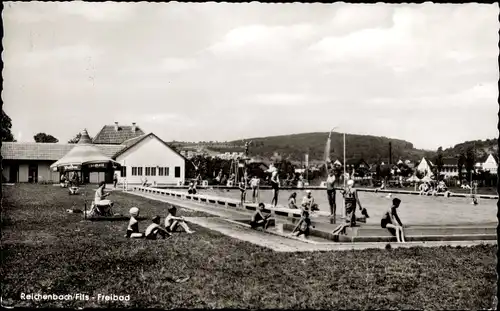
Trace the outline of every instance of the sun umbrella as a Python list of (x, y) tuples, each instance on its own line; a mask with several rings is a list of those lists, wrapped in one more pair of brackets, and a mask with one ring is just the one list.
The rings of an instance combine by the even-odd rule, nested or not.
[(78, 143), (74, 148), (70, 150), (67, 154), (50, 166), (54, 170), (81, 170), (82, 166), (86, 166), (89, 168), (106, 168), (108, 165), (119, 166), (119, 163), (106, 156), (96, 147), (91, 144), (86, 130), (84, 130)]

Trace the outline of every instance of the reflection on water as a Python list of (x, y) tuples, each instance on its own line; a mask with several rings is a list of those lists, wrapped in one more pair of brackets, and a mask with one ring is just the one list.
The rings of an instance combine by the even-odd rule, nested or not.
[[(456, 224), (479, 223), (491, 223), (496, 222), (497, 200), (491, 199), (479, 199), (479, 205), (475, 206), (471, 204), (471, 200), (466, 198), (451, 198), (400, 194), (396, 194), (389, 198), (387, 197), (387, 193), (378, 193), (360, 192), (359, 195), (362, 206), (367, 208), (370, 215), (367, 223), (378, 224), (386, 210), (390, 207), (392, 199), (396, 197), (402, 200), (401, 206), (398, 210), (401, 220), (406, 224)], [(199, 194), (207, 194), (238, 199), (240, 198), (240, 190), (214, 189), (199, 189)], [(329, 207), (326, 195), (326, 190), (312, 190), (312, 194), (321, 211), (329, 211)], [(297, 203), (300, 204), (306, 191), (300, 190), (295, 191), (289, 190), (282, 190), (279, 194), (279, 205), (286, 205), (289, 197), (291, 193), (297, 192)], [(259, 198), (261, 202), (270, 203), (272, 198), (272, 190), (260, 190)], [(338, 190), (337, 192), (336, 203), (339, 208), (342, 204), (342, 198)], [(251, 201), (252, 197), (251, 191), (247, 191), (246, 197), (247, 201)]]

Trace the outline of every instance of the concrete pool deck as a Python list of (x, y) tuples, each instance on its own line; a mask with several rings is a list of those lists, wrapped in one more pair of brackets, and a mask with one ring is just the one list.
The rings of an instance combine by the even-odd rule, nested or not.
[[(185, 194), (175, 192), (165, 196), (165, 191), (148, 191), (151, 189), (139, 189), (127, 193), (172, 204), (179, 207), (202, 212), (212, 215), (214, 217), (193, 217), (187, 218), (188, 221), (235, 238), (275, 250), (288, 252), (297, 251), (346, 250), (376, 248), (383, 248), (394, 239), (384, 230), (371, 224), (357, 229), (361, 234), (356, 233), (356, 238), (342, 239), (338, 242), (334, 242), (327, 236), (332, 226), (320, 216), (314, 220), (324, 220), (316, 223), (326, 226), (326, 230), (322, 230), (323, 234), (313, 236), (306, 240), (291, 237), (280, 230), (271, 229), (266, 233), (261, 231), (248, 229), (248, 225), (241, 222), (242, 219), (249, 219), (252, 211), (240, 207), (236, 208), (217, 202), (219, 198), (212, 197), (213, 204), (194, 200), (192, 195), (190, 199), (186, 199)], [(446, 246), (470, 246), (484, 243), (491, 244), (496, 244), (496, 225), (491, 224), (458, 225), (445, 227), (441, 226), (429, 226), (421, 229), (417, 226), (406, 229), (416, 231), (424, 229), (419, 238), (410, 237), (407, 243), (391, 243), (391, 247), (410, 247), (421, 246), (425, 247)], [(274, 215), (279, 223), (286, 225), (290, 223), (290, 217)], [(454, 235), (456, 239), (445, 238), (443, 234)], [(432, 236), (436, 236), (436, 240), (432, 242)], [(458, 237), (461, 241), (456, 241)]]

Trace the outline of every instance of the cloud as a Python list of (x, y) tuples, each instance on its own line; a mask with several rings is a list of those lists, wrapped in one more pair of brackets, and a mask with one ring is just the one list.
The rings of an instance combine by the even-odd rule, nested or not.
[[(316, 60), (321, 62), (342, 61), (365, 61), (388, 65), (398, 72), (405, 72), (446, 59), (450, 59), (459, 62), (465, 61), (484, 56), (498, 55), (498, 48), (496, 44), (498, 40), (498, 22), (490, 18), (485, 19), (485, 12), (477, 12), (484, 10), (484, 6), (474, 6), (465, 11), (469, 15), (464, 15), (461, 7), (455, 9), (447, 7), (447, 15), (441, 14), (442, 5), (424, 5), (416, 7), (408, 6), (395, 8), (392, 13), (392, 26), (387, 28), (381, 27), (367, 28), (341, 35), (328, 36), (311, 45), (308, 49)], [(479, 41), (477, 37), (478, 31), (476, 23), (484, 23), (483, 30), (488, 29)], [(385, 6), (372, 7), (375, 15)], [(473, 41), (477, 44), (468, 44)]]
[(61, 66), (60, 62), (71, 61), (94, 61), (103, 53), (102, 51), (85, 44), (79, 44), (75, 45), (62, 46), (52, 49), (46, 49), (40, 50), (36, 49), (28, 52), (22, 57), (16, 57), (17, 61), (24, 66), (29, 66), (46, 65), (47, 63), (54, 62)]
[(280, 93), (268, 93), (266, 94), (258, 94), (254, 96), (247, 100), (248, 102), (259, 105), (280, 106), (300, 106), (308, 104), (312, 104), (324, 101), (324, 99), (320, 97), (306, 94)]
[(139, 116), (138, 121), (142, 124), (150, 124), (154, 125), (161, 124), (171, 125), (173, 124), (187, 126), (194, 126), (196, 123), (191, 119), (181, 115), (173, 113), (160, 113), (156, 114), (144, 114)]
[(256, 57), (263, 57), (267, 58), (279, 55), (284, 55), (289, 52), (299, 43), (307, 39), (315, 34), (315, 30), (313, 26), (309, 24), (297, 24), (286, 26), (270, 26), (255, 24), (236, 28), (230, 31), (223, 37), (222, 41), (216, 43), (209, 47), (207, 50), (216, 55), (220, 55), (225, 56), (230, 55)]
[(122, 3), (109, 1), (100, 3), (96, 2), (71, 1), (69, 2), (60, 2), (57, 6), (59, 13), (66, 15), (77, 15), (94, 22), (109, 21), (117, 21), (127, 19), (133, 16), (136, 4), (130, 3)]
[(169, 58), (164, 58), (161, 63), (161, 69), (166, 71), (169, 72), (180, 72), (188, 70), (196, 67), (198, 62), (194, 59), (190, 58), (183, 58), (167, 57)]

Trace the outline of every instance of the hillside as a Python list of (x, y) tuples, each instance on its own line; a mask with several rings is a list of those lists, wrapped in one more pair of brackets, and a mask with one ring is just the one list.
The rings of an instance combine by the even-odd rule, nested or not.
[(443, 155), (446, 157), (454, 157), (460, 154), (465, 154), (468, 148), (473, 148), (475, 151), (475, 153), (479, 160), (483, 160), (490, 154), (498, 154), (498, 143), (497, 139), (487, 139), (483, 140), (467, 141), (456, 145), (452, 148), (448, 148), (443, 150)]
[[(250, 154), (253, 156), (258, 156), (266, 158), (272, 157), (275, 152), (279, 153), (282, 157), (295, 162), (303, 160), (305, 153), (309, 153), (310, 162), (323, 161), (325, 146), (329, 132), (316, 132), (314, 133), (307, 133), (266, 137), (250, 138), (243, 140), (238, 140), (225, 143), (225, 147), (209, 146), (211, 150), (223, 152), (232, 150), (231, 145), (236, 147), (234, 149), (239, 151), (246, 141), (252, 141), (250, 148)], [(409, 159), (413, 161), (419, 161), (423, 156), (432, 157), (435, 155), (435, 151), (429, 151), (414, 149), (413, 144), (403, 140), (375, 136), (346, 134), (346, 146), (347, 160), (352, 159), (363, 159), (369, 163), (374, 163), (380, 161), (388, 162), (389, 156), (389, 142), (392, 142), (392, 149), (393, 161), (400, 159)], [(331, 152), (330, 157), (332, 160), (339, 159), (341, 160), (343, 155), (343, 135), (339, 133), (332, 133)]]

